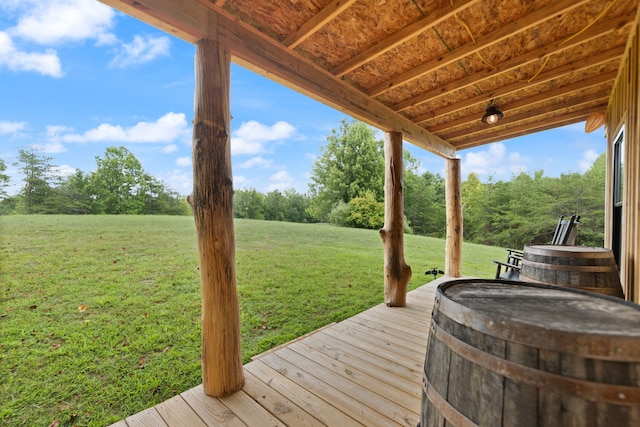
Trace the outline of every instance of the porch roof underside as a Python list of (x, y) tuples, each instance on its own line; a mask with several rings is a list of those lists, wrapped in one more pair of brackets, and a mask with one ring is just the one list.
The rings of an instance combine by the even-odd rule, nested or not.
[[(583, 121), (591, 114), (605, 111), (637, 11), (638, 0), (210, 0), (100, 0), (111, 6), (190, 42), (205, 38), (217, 39), (229, 49), (235, 62), (383, 130), (402, 132), (404, 139), (443, 157), (450, 158), (459, 150)], [(480, 119), (492, 101), (504, 112), (504, 118), (494, 125), (483, 124)]]

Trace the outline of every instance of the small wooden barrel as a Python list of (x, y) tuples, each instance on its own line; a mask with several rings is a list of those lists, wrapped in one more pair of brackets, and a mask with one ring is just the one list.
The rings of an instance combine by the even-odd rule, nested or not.
[(616, 298), (578, 290), (532, 283), (491, 280), (470, 279), (447, 282), (438, 287), (432, 318), (424, 370), (420, 427), (451, 426), (465, 427), (480, 426), (498, 427), (617, 426), (640, 426), (640, 306)]
[(584, 290), (619, 297), (624, 297), (616, 264), (612, 251), (604, 248), (576, 246), (540, 245), (525, 246), (520, 276), (520, 280), (561, 286), (578, 288)]

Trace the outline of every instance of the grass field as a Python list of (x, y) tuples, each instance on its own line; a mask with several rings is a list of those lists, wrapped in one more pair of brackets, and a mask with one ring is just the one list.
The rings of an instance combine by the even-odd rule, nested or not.
[[(60, 426), (103, 426), (162, 401), (200, 383), (200, 301), (198, 263), (194, 223), (192, 217), (125, 216), (0, 216), (0, 426), (48, 426), (57, 421)], [(377, 231), (339, 228), (328, 225), (236, 220), (236, 262), (242, 321), (243, 356), (246, 363), (251, 356), (332, 322), (339, 321), (383, 301), (383, 248)], [(423, 272), (432, 267), (444, 268), (444, 240), (417, 236), (405, 236), (405, 260), (413, 268), (412, 289), (433, 279)], [(504, 250), (466, 243), (463, 249), (463, 275), (492, 278), (494, 271), (492, 259), (502, 258)]]

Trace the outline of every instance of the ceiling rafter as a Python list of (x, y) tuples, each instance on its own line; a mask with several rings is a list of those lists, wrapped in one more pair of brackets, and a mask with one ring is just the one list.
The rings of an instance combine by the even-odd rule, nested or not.
[[(99, 0), (191, 43), (204, 38), (214, 39), (229, 49), (233, 61), (356, 118), (386, 131), (402, 132), (406, 140), (446, 158), (455, 157), (456, 150), (555, 127), (582, 119), (610, 93), (631, 37), (630, 24), (638, 14), (640, 0), (500, 0), (500, 11), (485, 7), (481, 0), (447, 0), (433, 3), (428, 12), (418, 15), (411, 2), (392, 3), (376, 0), (328, 0), (309, 2), (293, 0)], [(492, 99), (507, 114), (502, 122), (489, 128), (479, 127), (479, 117)], [(416, 66), (415, 61), (427, 52), (443, 52), (443, 43), (451, 43), (452, 50)], [(379, 31), (381, 24), (398, 30), (391, 34)], [(545, 41), (553, 38), (562, 39), (539, 47), (542, 33)], [(468, 66), (464, 76), (453, 65)], [(554, 36), (554, 27), (562, 26), (562, 35)], [(292, 16), (298, 16), (296, 26), (290, 27)]]
[(358, 0), (334, 0), (328, 4), (309, 20), (302, 25), (292, 34), (281, 43), (291, 49), (296, 47), (310, 37), (321, 28), (357, 1)]
[(567, 12), (589, 1), (590, 0), (562, 0), (556, 2), (522, 18), (505, 25), (494, 31), (477, 38), (475, 43), (468, 43), (426, 63), (367, 90), (367, 94), (375, 97), (397, 87), (405, 84), (466, 57), (537, 25), (547, 19), (551, 15), (555, 15)]
[(403, 43), (429, 30), (434, 26), (480, 1), (481, 0), (459, 0), (440, 9), (436, 10), (427, 16), (405, 27), (373, 46), (372, 46), (349, 60), (331, 70), (331, 73), (337, 76), (342, 76), (364, 64), (373, 60)]
[[(603, 24), (594, 26), (567, 43), (563, 43), (563, 41), (557, 41), (529, 52), (523, 55), (515, 57), (496, 66), (495, 69), (488, 69), (466, 76), (463, 78), (394, 105), (390, 107), (396, 111), (403, 111), (445, 95), (454, 90), (460, 90), (494, 77), (499, 74), (502, 74), (516, 70), (521, 67), (538, 61), (551, 52), (555, 54), (574, 48), (581, 44), (600, 37), (612, 31), (619, 26), (625, 26), (630, 24), (630, 18), (626, 16), (621, 16), (613, 19)], [(538, 80), (540, 76), (537, 76), (535, 80)]]
[(179, 38), (192, 43), (209, 36), (208, 31), (208, 14), (206, 8), (199, 4), (191, 2), (183, 4), (177, 9), (171, 0), (101, 0), (100, 1), (125, 13), (141, 20)]
[(280, 82), (287, 82), (288, 86), (349, 114), (382, 130), (402, 132), (405, 139), (443, 157), (450, 158), (455, 156), (455, 151), (450, 144), (404, 117), (396, 114), (381, 102), (367, 97), (363, 93), (314, 64), (301, 58), (298, 54), (286, 48), (276, 41), (262, 35), (251, 28), (220, 12), (217, 17), (217, 38), (228, 47), (236, 61), (254, 71)]
[(512, 125), (518, 122), (529, 119), (533, 116), (541, 116), (570, 109), (585, 104), (589, 104), (598, 101), (606, 101), (610, 93), (610, 90), (602, 90), (596, 93), (580, 96), (566, 100), (562, 103), (552, 104), (537, 107), (531, 106), (531, 110), (523, 111), (517, 114), (506, 116), (494, 125), (489, 125), (482, 123), (479, 117), (476, 117), (474, 127), (448, 133), (440, 134), (441, 137), (447, 140), (454, 140), (459, 137), (464, 136), (473, 138), (475, 134), (497, 131), (504, 126)]
[(537, 76), (536, 80), (530, 83), (526, 82), (515, 82), (509, 85), (500, 87), (482, 94), (449, 105), (431, 113), (428, 113), (418, 117), (414, 117), (412, 120), (418, 123), (435, 117), (452, 113), (479, 104), (487, 104), (488, 100), (495, 99), (501, 96), (513, 94), (523, 89), (536, 85), (542, 84), (559, 77), (566, 73), (582, 71), (611, 62), (618, 56), (623, 53), (624, 47), (607, 51), (594, 56), (582, 59), (582, 60), (542, 73)]
[[(511, 110), (535, 104), (536, 103), (557, 97), (570, 95), (592, 87), (602, 85), (606, 83), (612, 85), (617, 74), (617, 71), (611, 71), (580, 81), (572, 83), (557, 89), (553, 89), (506, 104), (499, 105), (500, 110), (505, 113)], [(435, 133), (460, 126), (473, 121), (478, 118), (478, 114), (474, 113), (455, 120), (446, 122), (433, 126), (426, 126), (430, 131)], [(608, 87), (609, 92), (612, 88)]]
[(465, 138), (460, 138), (456, 141), (451, 142), (458, 150), (486, 144), (520, 136), (526, 135), (531, 133), (531, 129), (538, 131), (542, 131), (583, 121), (591, 114), (602, 111), (606, 107), (606, 103), (604, 104), (595, 106), (585, 110), (581, 110), (569, 113), (549, 119), (544, 120), (542, 119), (533, 123), (529, 123), (499, 131), (492, 134), (481, 137), (467, 139)]

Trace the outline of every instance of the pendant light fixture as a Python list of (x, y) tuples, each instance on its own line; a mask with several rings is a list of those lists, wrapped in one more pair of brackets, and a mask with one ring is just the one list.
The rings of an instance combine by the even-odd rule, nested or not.
[(483, 117), (482, 118), (482, 122), (491, 125), (496, 123), (505, 116), (494, 104), (492, 100)]

